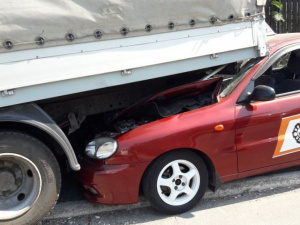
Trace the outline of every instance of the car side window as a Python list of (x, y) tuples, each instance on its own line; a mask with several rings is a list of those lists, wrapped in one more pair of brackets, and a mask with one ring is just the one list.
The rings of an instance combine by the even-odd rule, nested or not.
[(288, 67), (288, 63), (291, 55), (291, 52), (289, 52), (287, 53), (282, 56), (273, 64), (272, 68), (273, 72), (279, 71), (281, 69)]
[(283, 55), (262, 75), (255, 80), (255, 86), (262, 85), (268, 86), (274, 89), (277, 96), (280, 96), (289, 93), (293, 93), (296, 91), (300, 91), (300, 49), (298, 49)]

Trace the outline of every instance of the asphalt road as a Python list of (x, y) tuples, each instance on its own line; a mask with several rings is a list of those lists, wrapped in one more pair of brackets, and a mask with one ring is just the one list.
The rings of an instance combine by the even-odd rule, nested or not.
[[(300, 168), (296, 167), (291, 169), (265, 175), (248, 178), (223, 185), (217, 193), (207, 192), (204, 198), (194, 209), (189, 212), (175, 216), (169, 216), (163, 215), (151, 208), (146, 200), (142, 196), (140, 203), (135, 205), (115, 206), (107, 206), (90, 203), (84, 200), (80, 190), (80, 186), (72, 179), (65, 183), (59, 203), (50, 216), (40, 224), (46, 225), (63, 224), (81, 225), (110, 224), (112, 225), (127, 224), (175, 224), (243, 224), (300, 224), (300, 209), (299, 205), (300, 199)], [(73, 185), (71, 189), (69, 185)]]
[(77, 217), (72, 217), (59, 219), (45, 220), (42, 225), (56, 225), (60, 224), (81, 225), (108, 225), (151, 224), (151, 225), (178, 224), (188, 225), (192, 224), (203, 225), (201, 224), (218, 225), (247, 224), (280, 225), (300, 225), (300, 209), (299, 205), (300, 199), (300, 189), (294, 189), (284, 188), (286, 189), (271, 190), (261, 193), (258, 192), (224, 198), (215, 199), (213, 200), (205, 199), (189, 212), (175, 216), (169, 216), (163, 215), (149, 207), (137, 209), (115, 211), (109, 212), (99, 213)]

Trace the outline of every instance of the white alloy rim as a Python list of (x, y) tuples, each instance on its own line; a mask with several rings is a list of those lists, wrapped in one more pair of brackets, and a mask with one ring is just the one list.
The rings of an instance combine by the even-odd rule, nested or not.
[(180, 206), (185, 204), (189, 202), (194, 198), (198, 191), (200, 186), (200, 175), (198, 170), (195, 165), (188, 161), (184, 160), (175, 160), (166, 165), (161, 171), (158, 177), (157, 182), (157, 190), (160, 197), (163, 201), (169, 205), (174, 206)]

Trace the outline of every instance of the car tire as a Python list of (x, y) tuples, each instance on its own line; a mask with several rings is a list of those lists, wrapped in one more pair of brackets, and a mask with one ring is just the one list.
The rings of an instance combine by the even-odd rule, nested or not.
[(195, 153), (189, 150), (177, 150), (165, 154), (156, 159), (148, 168), (144, 174), (142, 186), (145, 196), (150, 202), (152, 206), (162, 213), (171, 214), (177, 214), (185, 212), (194, 207), (202, 198), (208, 186), (208, 174), (206, 165), (201, 158)]
[(16, 132), (1, 132), (0, 135), (0, 217), (0, 224), (11, 225), (23, 225), (36, 224), (46, 216), (54, 206), (58, 198), (61, 184), (61, 178), (60, 169), (55, 157), (48, 147), (35, 138), (28, 135)]

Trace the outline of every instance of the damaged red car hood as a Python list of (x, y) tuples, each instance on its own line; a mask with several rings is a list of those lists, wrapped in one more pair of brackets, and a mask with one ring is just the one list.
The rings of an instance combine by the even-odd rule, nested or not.
[(216, 100), (221, 88), (223, 78), (221, 77), (216, 77), (218, 78), (214, 78), (202, 81), (199, 81), (169, 89), (149, 97), (145, 98), (133, 105), (119, 112), (114, 118), (114, 120), (118, 120), (120, 118), (133, 112), (137, 110), (144, 105), (150, 102), (155, 101), (159, 99), (175, 99), (181, 97), (186, 97), (203, 94), (204, 93), (209, 90), (211, 90), (212, 86), (214, 89), (212, 93), (212, 100)]

